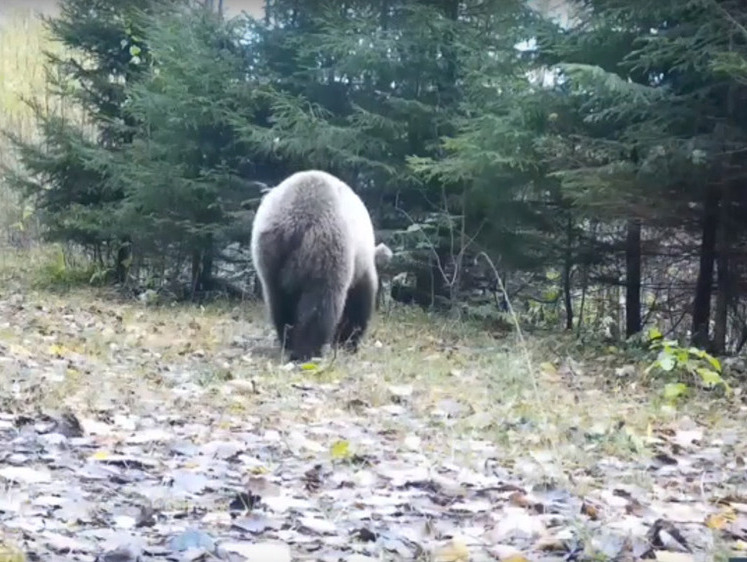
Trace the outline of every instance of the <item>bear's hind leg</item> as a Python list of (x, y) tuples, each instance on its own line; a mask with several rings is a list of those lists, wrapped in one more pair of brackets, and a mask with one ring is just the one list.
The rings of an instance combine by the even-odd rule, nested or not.
[(327, 283), (317, 282), (308, 283), (298, 301), (296, 323), (293, 332), (293, 345), (291, 349), (291, 360), (306, 361), (312, 358), (321, 356), (323, 346), (331, 341), (343, 309), (343, 300), (339, 295), (339, 291)]
[(279, 343), (283, 349), (289, 350), (293, 348), (294, 332), (294, 327), (296, 312), (297, 297), (285, 291), (277, 290), (270, 300), (269, 306), (273, 323)]
[(258, 233), (256, 243), (258, 250), (253, 253), (253, 258), (262, 289), (263, 299), (276, 333), (277, 339), (282, 349), (291, 349), (293, 339), (293, 325), (295, 321), (298, 295), (293, 293), (293, 286), (286, 284), (284, 279), (290, 254), (287, 250), (288, 244), (285, 239), (287, 235), (282, 229), (271, 229)]
[(377, 286), (371, 276), (365, 275), (348, 290), (342, 317), (336, 332), (335, 340), (336, 344), (344, 347), (350, 352), (357, 352), (360, 341), (368, 326), (374, 308)]

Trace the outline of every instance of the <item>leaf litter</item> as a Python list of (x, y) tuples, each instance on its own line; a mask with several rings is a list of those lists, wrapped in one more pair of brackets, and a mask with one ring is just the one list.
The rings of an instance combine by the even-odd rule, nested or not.
[[(286, 365), (258, 349), (272, 338), (259, 312), (240, 314), (192, 309), (158, 310), (79, 295), (12, 294), (0, 297), (0, 405), (0, 559), (105, 561), (290, 560), (350, 561), (387, 560), (477, 561), (482, 560), (711, 560), (717, 549), (747, 549), (747, 489), (745, 407), (737, 401), (709, 423), (706, 410), (691, 418), (678, 411), (656, 417), (645, 432), (625, 421), (641, 404), (604, 395), (594, 384), (590, 366), (574, 360), (572, 369), (542, 363), (537, 383), (547, 391), (547, 415), (539, 417), (529, 389), (507, 392), (522, 376), (483, 362), (487, 351), (451, 346), (447, 359), (427, 336), (412, 349), (413, 336), (386, 332), (401, 329), (385, 323), (370, 337), (386, 340), (328, 367)], [(572, 381), (557, 374), (572, 371)]]

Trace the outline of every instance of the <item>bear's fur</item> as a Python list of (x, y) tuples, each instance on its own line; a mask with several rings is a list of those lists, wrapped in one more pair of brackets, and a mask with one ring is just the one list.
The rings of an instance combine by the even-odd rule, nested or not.
[(392, 251), (383, 243), (376, 246), (373, 226), (368, 211), (360, 198), (346, 183), (325, 171), (307, 170), (292, 174), (264, 196), (257, 210), (252, 228), (251, 247), (252, 257), (260, 282), (265, 303), (280, 342), (289, 352), (290, 360), (305, 361), (321, 355), (324, 344), (343, 345), (355, 353), (371, 318), (378, 288), (377, 263), (386, 263), (391, 257)]

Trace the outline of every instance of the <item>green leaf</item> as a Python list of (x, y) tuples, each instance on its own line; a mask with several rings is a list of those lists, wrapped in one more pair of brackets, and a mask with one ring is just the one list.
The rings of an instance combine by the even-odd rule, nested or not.
[(702, 358), (705, 356), (706, 352), (703, 350), (699, 348), (695, 347), (688, 347), (687, 352), (697, 357)]
[(707, 353), (705, 358), (707, 359), (707, 360), (716, 371), (721, 372), (722, 372), (722, 367), (719, 360)]
[(653, 327), (649, 329), (648, 334), (648, 339), (651, 341), (655, 340), (659, 340), (663, 338), (663, 334), (662, 333), (658, 328), (654, 327)]
[(725, 382), (719, 373), (713, 370), (705, 368), (699, 368), (695, 370), (701, 378), (702, 382), (707, 386), (717, 386), (725, 384)]
[(679, 363), (685, 364), (689, 363), (690, 355), (686, 349), (679, 348), (673, 351), (676, 358)]
[(659, 358), (658, 361), (659, 367), (664, 371), (669, 372), (673, 370), (676, 365), (676, 360), (674, 356), (670, 354), (666, 354)]
[(688, 390), (688, 386), (683, 383), (669, 383), (664, 386), (663, 394), (664, 398), (668, 400), (675, 400), (680, 397), (686, 394)]

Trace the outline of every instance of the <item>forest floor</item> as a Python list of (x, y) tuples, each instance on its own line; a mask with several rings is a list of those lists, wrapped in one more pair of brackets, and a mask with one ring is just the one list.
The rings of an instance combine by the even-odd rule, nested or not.
[(742, 399), (698, 395), (675, 407), (660, 401), (660, 384), (642, 379), (643, 365), (627, 365), (616, 353), (575, 350), (559, 336), (493, 338), (472, 326), (428, 321), (423, 313), (397, 311), (378, 315), (360, 353), (304, 368), (284, 365), (258, 305), (155, 306), (119, 299), (91, 288), (56, 292), (33, 288), (34, 259), (3, 254), (0, 263), (0, 560), (197, 560), (431, 560), (435, 561), (526, 560), (725, 560), (728, 552), (747, 547), (747, 412)]

